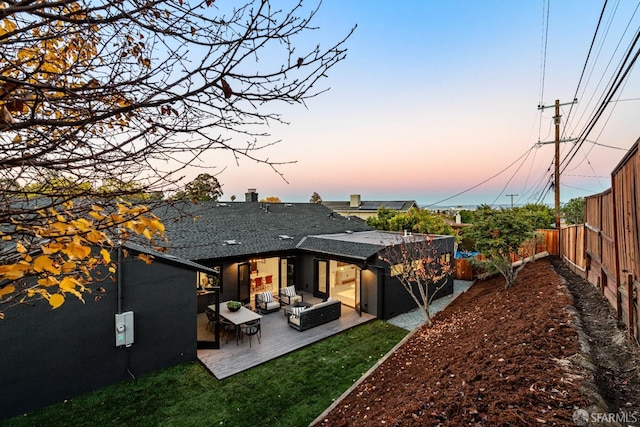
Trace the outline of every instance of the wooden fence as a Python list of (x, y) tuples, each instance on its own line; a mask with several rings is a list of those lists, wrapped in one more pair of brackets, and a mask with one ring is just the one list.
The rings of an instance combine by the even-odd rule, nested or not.
[(640, 272), (640, 240), (638, 220), (638, 209), (640, 209), (640, 159), (638, 149), (637, 141), (612, 172), (612, 187), (601, 193), (587, 197), (585, 201), (585, 267), (587, 280), (599, 289), (616, 311), (619, 320), (627, 326), (630, 336), (640, 341), (640, 329), (638, 325), (640, 318), (640, 284), (637, 279)]
[[(538, 237), (535, 250), (532, 250), (531, 245), (523, 245), (517, 253), (512, 255), (512, 261), (516, 261), (546, 251), (551, 255), (558, 255), (558, 238), (556, 230), (540, 229), (541, 230), (536, 230)], [(473, 280), (475, 277), (475, 273), (471, 265), (470, 259), (466, 258), (460, 258), (454, 260), (454, 271), (455, 279), (462, 280)], [(481, 259), (483, 258), (480, 254), (477, 258)]]
[[(548, 251), (552, 255), (560, 255), (566, 264), (575, 272), (600, 289), (602, 294), (616, 311), (619, 320), (626, 325), (631, 338), (640, 343), (640, 227), (638, 223), (640, 207), (640, 157), (638, 140), (612, 172), (612, 187), (606, 191), (585, 198), (585, 213), (584, 224), (574, 225), (557, 230), (537, 230), (541, 237), (534, 252)], [(455, 279), (471, 280), (475, 277), (468, 259), (455, 259)], [(530, 248), (524, 245), (514, 259), (533, 255)]]
[[(565, 227), (558, 232), (554, 230), (537, 230), (544, 237), (535, 251), (545, 250), (554, 255), (559, 255), (570, 268), (598, 288), (616, 311), (619, 320), (626, 325), (630, 337), (640, 342), (640, 282), (637, 278), (640, 274), (640, 227), (638, 223), (640, 208), (640, 154), (638, 149), (639, 139), (611, 173), (611, 188), (605, 191), (585, 198), (584, 224)], [(473, 272), (467, 260), (456, 260), (456, 278), (469, 280), (473, 279)], [(518, 252), (520, 257), (527, 256), (527, 247)]]

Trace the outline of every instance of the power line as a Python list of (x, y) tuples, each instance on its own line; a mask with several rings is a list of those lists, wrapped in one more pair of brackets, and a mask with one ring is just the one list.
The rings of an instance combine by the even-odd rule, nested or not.
[(563, 172), (570, 163), (573, 160), (579, 149), (583, 144), (604, 112), (609, 102), (613, 97), (626, 78), (640, 54), (640, 49), (634, 53), (633, 50), (640, 39), (640, 29), (636, 35), (616, 75), (612, 84), (606, 94), (603, 101), (587, 125), (578, 138), (578, 142), (567, 157), (563, 161)]
[(441, 203), (452, 199), (468, 192), (486, 183), (500, 175), (507, 170), (521, 159), (529, 154), (529, 153), (535, 146), (530, 147), (527, 151), (506, 167), (499, 172), (477, 184), (469, 188), (451, 196), (441, 200), (425, 206), (427, 208), (437, 205)]
[[(592, 50), (602, 21), (607, 4), (608, 0), (605, 1), (598, 20), (587, 55), (574, 95), (573, 99), (577, 99), (578, 92), (582, 82)], [(570, 108), (565, 121), (565, 129), (568, 125), (568, 122), (571, 116), (573, 108), (573, 104), (571, 104)]]

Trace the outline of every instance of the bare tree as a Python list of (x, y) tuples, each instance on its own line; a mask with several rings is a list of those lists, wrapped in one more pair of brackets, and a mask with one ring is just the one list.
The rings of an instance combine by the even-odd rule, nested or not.
[[(275, 143), (264, 129), (272, 122), (286, 123), (273, 107), (278, 103), (301, 104), (327, 90), (319, 84), (331, 68), (346, 57), (345, 42), (350, 32), (330, 46), (305, 46), (302, 36), (314, 29), (312, 22), (321, 4), (308, 8), (301, 2), (285, 8), (266, 0), (248, 0), (234, 5), (195, 0), (122, 1), (118, 0), (63, 0), (55, 2), (21, 0), (4, 2), (0, 8), (0, 184), (0, 223), (14, 225), (1, 229), (3, 242), (0, 275), (0, 297), (18, 293), (17, 282), (32, 274), (43, 280), (44, 272), (26, 268), (20, 276), (15, 269), (19, 259), (23, 261), (45, 240), (87, 238), (80, 224), (58, 233), (45, 233), (53, 224), (81, 219), (91, 222), (91, 229), (106, 233), (97, 243), (108, 245), (112, 236), (125, 237), (129, 232), (143, 233), (142, 224), (131, 230), (130, 220), (144, 219), (153, 226), (143, 235), (156, 238), (162, 231), (148, 209), (119, 208), (120, 218), (99, 215), (95, 200), (111, 200), (115, 197), (177, 189), (184, 168), (197, 164), (204, 153), (215, 149), (232, 154), (237, 161), (242, 157), (271, 166), (277, 174), (279, 162), (261, 156), (262, 149)], [(53, 175), (60, 177), (55, 186), (29, 187), (34, 183), (47, 181)], [(107, 185), (114, 180), (124, 183), (135, 182), (133, 187)]]
[(390, 274), (399, 281), (425, 315), (425, 324), (432, 327), (432, 320), (429, 308), (432, 301), (438, 293), (447, 283), (447, 278), (452, 270), (450, 254), (439, 254), (433, 237), (428, 235), (414, 234), (400, 237), (397, 244), (385, 247), (378, 258), (390, 265)]

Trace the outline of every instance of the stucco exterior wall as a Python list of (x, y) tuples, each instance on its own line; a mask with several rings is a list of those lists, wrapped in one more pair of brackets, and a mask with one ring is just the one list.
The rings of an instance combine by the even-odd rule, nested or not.
[(157, 261), (150, 265), (137, 260), (129, 260), (122, 265), (121, 302), (122, 311), (133, 311), (135, 342), (130, 348), (115, 348), (115, 315), (118, 311), (118, 287), (115, 282), (107, 281), (101, 284), (106, 290), (105, 294), (85, 295), (86, 304), (69, 295), (64, 305), (53, 311), (44, 300), (6, 310), (6, 318), (0, 324), (0, 376), (2, 383), (0, 390), (0, 419), (18, 415), (110, 384), (132, 379), (127, 370), (136, 376), (162, 369), (184, 362), (196, 360), (196, 272)]

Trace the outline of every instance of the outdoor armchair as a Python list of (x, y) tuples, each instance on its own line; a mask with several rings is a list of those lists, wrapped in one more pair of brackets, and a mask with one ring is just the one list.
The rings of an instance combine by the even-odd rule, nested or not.
[(303, 296), (301, 294), (297, 294), (294, 284), (286, 287), (280, 288), (279, 295), (280, 299), (283, 304), (287, 304), (289, 305), (303, 300)]
[(263, 314), (271, 313), (280, 310), (281, 304), (280, 300), (276, 297), (275, 297), (271, 291), (259, 293), (255, 293), (255, 307), (257, 311)]

